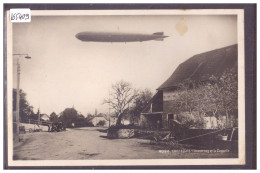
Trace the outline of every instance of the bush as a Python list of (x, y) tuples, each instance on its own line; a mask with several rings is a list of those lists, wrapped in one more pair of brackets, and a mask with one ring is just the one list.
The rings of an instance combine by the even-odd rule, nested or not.
[(97, 124), (97, 126), (104, 126), (105, 124), (105, 120), (100, 120)]
[(197, 112), (192, 112), (192, 114), (188, 112), (182, 112), (177, 116), (177, 120), (184, 125), (189, 128), (193, 127), (198, 128), (203, 128), (203, 124), (204, 120), (203, 121), (203, 116), (201, 115)]

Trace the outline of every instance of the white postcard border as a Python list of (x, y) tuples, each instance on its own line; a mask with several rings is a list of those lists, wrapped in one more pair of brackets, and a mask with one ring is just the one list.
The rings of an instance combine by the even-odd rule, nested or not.
[(239, 145), (238, 149), (239, 157), (237, 158), (216, 158), (194, 159), (140, 159), (118, 160), (25, 160), (21, 161), (13, 160), (13, 135), (12, 131), (13, 127), (12, 99), (12, 81), (13, 71), (12, 66), (13, 62), (12, 53), (12, 24), (9, 19), (9, 10), (7, 14), (7, 55), (7, 106), (8, 132), (7, 130), (8, 138), (8, 166), (123, 166), (164, 165), (245, 165), (245, 156), (246, 152), (245, 145), (245, 66), (244, 57), (245, 59), (244, 50), (244, 9), (204, 9), (200, 10), (194, 9), (190, 10), (31, 10), (31, 16), (71, 16), (94, 15), (237, 15), (238, 45), (238, 108), (239, 106), (238, 115), (238, 123)]

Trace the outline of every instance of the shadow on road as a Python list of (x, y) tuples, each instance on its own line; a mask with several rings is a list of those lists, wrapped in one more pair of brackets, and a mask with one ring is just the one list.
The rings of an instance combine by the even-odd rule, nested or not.
[(107, 133), (107, 129), (98, 129), (96, 130), (103, 133)]
[(98, 137), (109, 139), (108, 138), (107, 136), (106, 136), (101, 135), (101, 136)]

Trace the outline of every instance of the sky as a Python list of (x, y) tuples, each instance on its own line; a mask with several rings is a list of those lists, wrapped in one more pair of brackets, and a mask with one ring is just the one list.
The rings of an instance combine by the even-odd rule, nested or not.
[[(179, 64), (197, 54), (231, 45), (237, 44), (237, 20), (236, 16), (228, 15), (188, 15), (184, 16), (178, 15), (172, 15), (168, 16), (47, 16), (32, 17), (31, 23), (13, 23), (13, 53), (27, 53), (33, 58), (27, 59), (17, 56), (13, 56), (13, 87), (16, 88), (16, 59), (19, 58), (21, 66), (20, 88), (27, 94), (27, 100), (34, 108), (35, 113), (39, 107), (40, 111), (47, 114), (54, 112), (58, 114), (68, 107), (73, 107), (85, 116), (89, 113), (94, 113), (96, 108), (98, 112), (108, 113), (108, 107), (102, 104), (103, 100), (108, 97), (112, 84), (122, 80), (130, 82), (134, 88), (141, 89), (149, 88), (154, 94), (161, 84), (170, 77)], [(161, 41), (153, 41), (126, 43), (114, 43), (82, 42), (75, 37), (76, 34), (85, 31), (151, 34), (157, 32), (164, 32), (165, 35), (170, 36)]]

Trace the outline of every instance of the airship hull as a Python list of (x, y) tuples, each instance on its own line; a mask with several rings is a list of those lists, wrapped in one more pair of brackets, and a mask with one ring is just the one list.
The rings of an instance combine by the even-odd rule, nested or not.
[(90, 32), (81, 32), (76, 35), (76, 36), (79, 40), (87, 42), (139, 42), (153, 40), (159, 41), (163, 41), (163, 38), (169, 37), (163, 35), (163, 32), (160, 32), (152, 34), (140, 34), (122, 33), (110, 33)]

